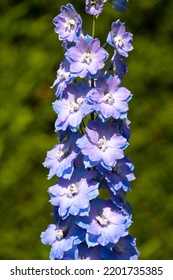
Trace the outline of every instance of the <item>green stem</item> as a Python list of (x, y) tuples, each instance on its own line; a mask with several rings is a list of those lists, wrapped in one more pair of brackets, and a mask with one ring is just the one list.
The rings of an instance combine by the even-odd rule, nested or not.
[(96, 24), (96, 16), (93, 16), (93, 20), (92, 29), (92, 36), (94, 39), (95, 34)]
[(80, 130), (83, 135), (84, 133), (81, 123), (80, 125)]
[(107, 48), (105, 47), (109, 44), (106, 42), (102, 45), (103, 48)]
[(85, 130), (85, 124), (83, 119), (82, 118), (82, 123)]

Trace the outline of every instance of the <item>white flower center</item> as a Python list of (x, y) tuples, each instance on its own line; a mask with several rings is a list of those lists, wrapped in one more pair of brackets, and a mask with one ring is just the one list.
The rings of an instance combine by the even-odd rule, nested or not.
[(80, 107), (84, 102), (84, 97), (83, 96), (76, 99), (78, 100), (75, 102), (70, 102), (70, 113), (73, 113), (78, 111)]
[(102, 139), (101, 137), (98, 141), (98, 147), (103, 150), (105, 150), (107, 147), (107, 142), (105, 137), (104, 135)]
[(69, 78), (70, 74), (70, 72), (65, 72), (64, 70), (60, 69), (58, 72), (58, 74), (61, 78), (65, 80)]
[(107, 93), (102, 99), (103, 101), (109, 104), (112, 104), (114, 100), (113, 97), (114, 96), (110, 93)]
[(82, 62), (89, 64), (91, 63), (92, 58), (92, 54), (88, 52), (88, 53), (83, 54), (81, 58)]
[(55, 231), (56, 235), (56, 236), (58, 239), (59, 240), (63, 239), (63, 231), (60, 229), (58, 229)]
[(81, 106), (84, 102), (84, 97), (83, 96), (78, 98), (77, 99), (77, 104), (79, 104)]
[(60, 146), (57, 152), (56, 150), (56, 157), (59, 161), (65, 154), (62, 150)]
[(103, 214), (102, 216), (97, 216), (96, 219), (99, 223), (101, 226), (106, 226), (109, 222), (108, 216), (107, 216)]
[(69, 31), (73, 30), (75, 26), (76, 22), (75, 18), (71, 19), (66, 19), (65, 26), (66, 27), (67, 27)]
[(115, 37), (113, 38), (116, 46), (118, 47), (122, 47), (123, 43), (123, 41), (122, 36), (118, 35), (117, 36), (113, 36)]
[(70, 113), (73, 113), (78, 111), (80, 107), (78, 103), (72, 102), (70, 104)]
[(79, 189), (78, 185), (74, 183), (72, 183), (72, 184), (68, 186), (67, 190), (67, 194), (69, 197), (73, 197), (74, 196), (78, 193), (78, 189)]

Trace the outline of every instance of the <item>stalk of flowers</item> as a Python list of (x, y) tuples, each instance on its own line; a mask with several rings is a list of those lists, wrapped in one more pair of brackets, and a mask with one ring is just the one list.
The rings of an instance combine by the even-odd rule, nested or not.
[[(131, 92), (122, 85), (122, 80), (127, 70), (127, 66), (124, 60), (132, 49), (132, 34), (125, 29), (125, 24), (118, 20), (112, 23), (111, 29), (107, 36), (106, 41), (113, 49), (113, 56), (111, 57), (104, 47), (100, 45), (100, 40), (95, 37), (95, 25), (97, 17), (102, 13), (106, 2), (110, 2), (115, 9), (121, 12), (125, 10), (128, 0), (113, 0), (109, 1), (97, 0), (85, 0), (85, 11), (93, 17), (93, 26), (92, 35), (82, 30), (82, 19), (71, 3), (60, 7), (60, 14), (53, 19), (54, 29), (62, 43), (64, 51), (64, 57), (57, 72), (57, 76), (52, 86), (56, 88), (56, 100), (53, 104), (53, 108), (57, 116), (55, 127), (59, 142), (52, 150), (48, 151), (44, 164), (49, 169), (48, 180), (54, 176), (58, 177), (57, 183), (49, 188), (50, 203), (54, 206), (52, 214), (55, 220), (54, 224), (50, 224), (46, 230), (40, 234), (43, 244), (51, 245), (50, 260), (67, 259), (137, 259), (139, 253), (136, 247), (136, 240), (129, 234), (128, 229), (132, 222), (131, 213), (132, 209), (126, 200), (126, 194), (131, 188), (130, 182), (135, 179), (133, 172), (134, 167), (130, 159), (125, 156), (124, 151), (128, 145), (130, 136), (129, 121), (127, 117), (128, 103), (132, 96)], [(109, 58), (109, 64), (105, 65)], [(102, 193), (106, 193), (106, 198)]]

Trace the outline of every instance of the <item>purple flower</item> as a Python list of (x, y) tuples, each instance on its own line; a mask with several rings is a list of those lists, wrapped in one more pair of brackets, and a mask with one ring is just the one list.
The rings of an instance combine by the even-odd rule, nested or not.
[(66, 179), (70, 179), (74, 169), (74, 160), (77, 156), (79, 153), (79, 149), (75, 144), (76, 140), (79, 138), (80, 134), (78, 132), (74, 134), (71, 134), (67, 140), (61, 144), (56, 145), (52, 150), (47, 152), (47, 156), (45, 162), (42, 164), (46, 167), (50, 169), (49, 176), (48, 174), (48, 179), (52, 178), (55, 175), (59, 177), (62, 177)]
[(66, 219), (69, 215), (69, 214), (83, 216), (88, 215), (90, 207), (90, 201), (98, 196), (98, 189), (99, 183), (98, 183), (92, 179), (96, 174), (96, 172), (83, 169), (75, 169), (75, 170), (70, 180), (66, 180), (62, 178), (58, 178), (58, 183), (53, 186), (49, 188), (49, 194), (51, 198), (50, 200), (51, 204), (55, 206), (59, 206), (58, 212), (62, 219)]
[(86, 229), (86, 242), (90, 248), (99, 244), (105, 246), (110, 243), (114, 243), (118, 242), (119, 238), (128, 235), (127, 229), (131, 223), (131, 216), (124, 211), (117, 210), (115, 206), (111, 201), (107, 201), (100, 199), (96, 199), (91, 202), (91, 207), (89, 217), (83, 218), (78, 218), (76, 222), (82, 228)]
[(85, 10), (88, 14), (96, 16), (97, 15), (101, 13), (103, 9), (104, 5), (103, 0), (86, 0), (86, 5)]
[(131, 122), (126, 118), (127, 119), (120, 120), (122, 119), (118, 119), (118, 125), (121, 135), (127, 139), (128, 141), (131, 135), (130, 128), (129, 126)]
[(115, 190), (112, 188), (111, 190), (111, 186), (109, 186), (107, 181), (103, 179), (105, 178), (103, 177), (102, 176), (101, 187), (99, 188), (99, 192), (102, 197), (110, 197), (111, 200), (116, 207), (123, 211), (125, 211), (130, 214), (133, 210), (129, 203), (127, 202), (126, 197), (127, 192), (125, 192), (122, 188), (117, 192), (115, 194)]
[(128, 0), (111, 0), (111, 5), (112, 3), (113, 8), (119, 12), (124, 12), (125, 11), (127, 7), (126, 8)]
[[(109, 2), (118, 11), (125, 11), (128, 0), (84, 0), (85, 11), (93, 17), (92, 38), (87, 31), (82, 30), (82, 19), (71, 3), (60, 7), (60, 13), (53, 19), (54, 29), (62, 43), (64, 58), (59, 67), (56, 78), (51, 88), (56, 87), (56, 101), (52, 104), (57, 117), (55, 124), (55, 131), (58, 135), (58, 143), (52, 150), (48, 151), (43, 165), (49, 169), (48, 179), (57, 176), (58, 178), (55, 184), (48, 188), (50, 198), (49, 202), (53, 205), (52, 215), (55, 221), (41, 234), (41, 242), (51, 246), (50, 255), (50, 260), (73, 260), (77, 259), (102, 260), (137, 259), (139, 253), (136, 247), (136, 240), (128, 234), (128, 229), (132, 222), (131, 217), (132, 209), (125, 197), (131, 186), (131, 181), (135, 179), (133, 172), (134, 167), (130, 159), (124, 155), (124, 150), (128, 145), (130, 135), (129, 122), (127, 118), (128, 108), (128, 103), (132, 96), (131, 92), (126, 88), (122, 86), (122, 80), (127, 71), (127, 66), (122, 57), (128, 57), (128, 52), (133, 49), (132, 42), (133, 35), (125, 30), (125, 24), (118, 20), (112, 23), (111, 30), (107, 36), (106, 43), (101, 47), (100, 39), (94, 38), (96, 20), (103, 10), (105, 2)], [(113, 46), (110, 61), (106, 63), (109, 54), (103, 47), (109, 45)]]
[(107, 80), (103, 77), (96, 82), (96, 87), (92, 89), (89, 93), (89, 97), (94, 103), (95, 110), (98, 114), (102, 121), (105, 121), (112, 117), (116, 119), (121, 118), (123, 118), (127, 116), (128, 106), (127, 102), (131, 99), (132, 95), (129, 90), (123, 87), (121, 87), (121, 82), (118, 76), (110, 76)]
[(137, 260), (138, 256), (139, 256), (139, 252), (136, 247), (136, 239), (131, 236), (132, 235), (128, 235), (124, 237), (121, 237), (118, 242), (114, 245), (113, 244), (109, 246), (110, 248), (108, 252), (105, 247), (102, 250), (102, 254), (105, 254), (106, 259), (111, 260)]
[(95, 166), (100, 163), (105, 169), (111, 170), (116, 164), (118, 159), (120, 159), (124, 157), (123, 149), (127, 146), (127, 142), (125, 138), (115, 132), (115, 127), (113, 123), (106, 123), (108, 124), (102, 123), (99, 119), (94, 121), (89, 121), (88, 126), (86, 129), (87, 134), (81, 138), (77, 140), (76, 144), (80, 148), (82, 153), (84, 156), (84, 164), (86, 168)]
[(123, 190), (127, 192), (130, 188), (130, 184), (129, 182), (135, 179), (135, 177), (132, 171), (133, 171), (134, 167), (132, 163), (129, 158), (125, 157), (124, 158), (117, 160), (117, 162), (115, 166), (114, 166), (112, 170), (106, 170), (100, 165), (97, 166), (97, 170), (103, 175), (105, 176), (106, 181), (107, 181), (110, 188), (113, 192), (116, 195), (118, 191), (122, 188)]
[(114, 50), (116, 51), (121, 55), (125, 57), (128, 57), (128, 52), (134, 49), (131, 43), (133, 36), (130, 32), (126, 32), (125, 29), (125, 23), (121, 23), (121, 21), (120, 20), (116, 20), (118, 21), (112, 23), (112, 29), (109, 33), (107, 38), (107, 42), (116, 49)]
[(83, 242), (78, 245), (78, 259), (85, 260), (83, 259), (90, 260), (97, 260), (102, 259), (101, 254), (101, 252), (102, 246), (98, 245), (99, 246), (91, 247), (89, 248), (87, 244), (85, 243), (87, 242)]
[(58, 98), (59, 95), (61, 99), (62, 95), (62, 94), (67, 85), (71, 83), (74, 79), (71, 74), (69, 69), (70, 67), (69, 63), (65, 58), (61, 64), (60, 63), (60, 67), (57, 71), (57, 75), (56, 79), (51, 87), (52, 89), (55, 85), (56, 87), (56, 93), (55, 93)]
[(80, 15), (79, 15), (71, 4), (67, 4), (66, 6), (61, 6), (61, 13), (54, 18), (53, 21), (53, 22), (55, 25), (54, 31), (59, 34), (59, 40), (67, 41), (72, 42), (77, 40), (80, 35), (82, 25), (82, 21)]
[(113, 70), (113, 74), (118, 76), (120, 80), (122, 80), (124, 75), (126, 74), (127, 70), (127, 64), (123, 60), (119, 54), (115, 51), (115, 52), (110, 62), (108, 70), (109, 71)]
[(48, 245), (52, 245), (50, 253), (50, 259), (54, 260), (55, 259), (62, 259), (64, 255), (65, 252), (70, 251), (70, 255), (72, 253), (71, 250), (73, 250), (73, 252), (77, 249), (76, 245), (81, 243), (84, 239), (84, 235), (85, 231), (78, 227), (73, 220), (73, 218), (69, 217), (69, 220), (63, 221), (62, 221), (58, 224), (50, 224), (46, 230), (46, 231), (42, 232), (41, 235), (41, 240), (43, 244)]
[(121, 189), (120, 189), (118, 193), (116, 195), (112, 193), (114, 192), (112, 192), (110, 196), (110, 197), (112, 201), (116, 206), (117, 207), (121, 209), (121, 210), (125, 210), (126, 212), (131, 213), (133, 210), (130, 204), (127, 202), (126, 197), (126, 192)]
[(54, 111), (58, 114), (58, 117), (55, 124), (56, 131), (63, 130), (64, 132), (67, 128), (69, 126), (72, 131), (76, 131), (78, 128), (82, 120), (85, 116), (93, 111), (93, 106), (87, 101), (86, 97), (85, 97), (88, 92), (90, 88), (88, 88), (85, 84), (81, 83), (80, 83), (73, 85), (69, 85), (65, 90), (63, 95), (63, 99), (55, 101), (53, 104)]
[(78, 76), (82, 78), (86, 77), (87, 75), (91, 76), (97, 74), (98, 70), (103, 68), (104, 66), (104, 61), (108, 58), (108, 54), (104, 49), (100, 47), (100, 42), (98, 39), (94, 39), (88, 35), (83, 38), (80, 38), (76, 44), (77, 45), (68, 49), (65, 55), (67, 60), (70, 62), (70, 70), (73, 76)]

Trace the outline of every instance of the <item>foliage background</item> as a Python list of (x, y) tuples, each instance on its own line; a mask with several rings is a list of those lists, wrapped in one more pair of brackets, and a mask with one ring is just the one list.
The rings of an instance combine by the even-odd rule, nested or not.
[[(61, 44), (53, 30), (52, 18), (59, 13), (59, 7), (68, 1), (44, 0), (0, 0), (1, 21), (0, 28), (0, 94), (1, 98), (0, 107), (0, 259), (48, 259), (49, 253), (49, 247), (41, 244), (39, 235), (53, 220), (50, 214), (52, 208), (49, 204), (47, 190), (49, 186), (53, 184), (53, 180), (47, 181), (48, 170), (42, 166), (47, 150), (51, 149), (57, 141), (54, 129), (55, 116), (51, 104), (55, 99), (54, 90), (50, 90), (50, 86), (53, 82), (63, 54)], [(132, 183), (132, 191), (128, 196), (128, 200), (134, 209), (133, 217), (134, 223), (131, 227), (130, 232), (137, 237), (137, 244), (141, 254), (139, 259), (173, 259), (173, 151), (172, 147), (173, 133), (173, 119), (172, 115), (173, 101), (172, 93), (173, 83), (173, 60), (172, 55), (173, 23), (172, 19), (173, 1), (169, 0), (149, 0), (137, 1), (129, 0), (128, 11), (123, 14), (117, 13), (107, 4), (103, 14), (98, 20), (96, 31), (96, 36), (103, 39), (109, 30), (112, 22), (119, 18), (126, 22), (127, 30), (134, 33), (134, 52), (130, 54), (128, 61), (129, 71), (125, 78), (124, 83), (133, 93), (129, 114), (132, 134), (129, 147), (125, 153), (132, 158), (135, 166), (136, 181)], [(84, 10), (83, 1), (72, 1), (78, 12), (82, 14)], [(84, 29), (91, 30), (91, 17), (84, 15)]]

